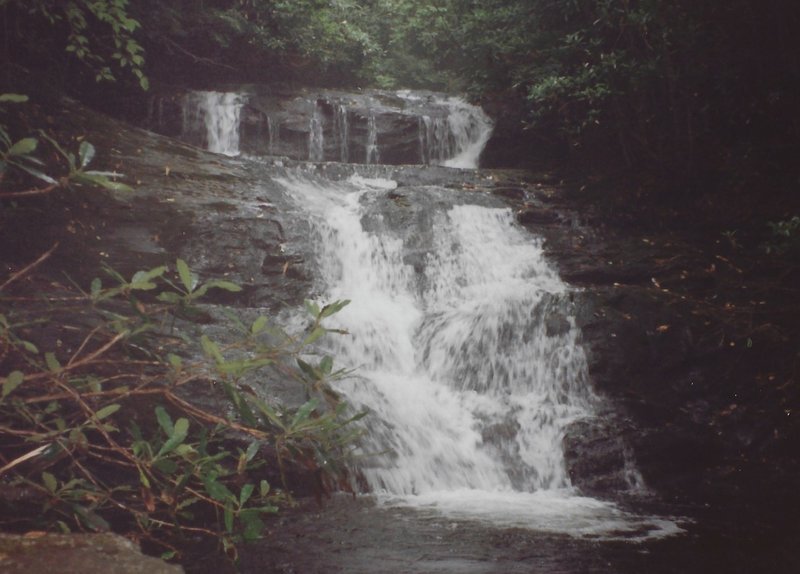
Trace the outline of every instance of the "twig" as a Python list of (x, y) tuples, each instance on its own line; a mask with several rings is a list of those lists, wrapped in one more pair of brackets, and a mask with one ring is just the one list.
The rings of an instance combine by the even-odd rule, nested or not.
[(196, 407), (190, 403), (182, 399), (165, 389), (164, 395), (166, 399), (185, 410), (187, 413), (207, 422), (223, 425), (228, 428), (242, 432), (263, 440), (268, 438), (268, 434), (262, 431), (233, 422), (221, 417), (214, 415)]
[(48, 258), (49, 258), (59, 245), (57, 240), (50, 249), (43, 254), (36, 260), (15, 273), (0, 286), (0, 292), (9, 285), (23, 276), (39, 265)]
[(23, 191), (0, 193), (0, 199), (9, 199), (39, 195), (50, 193), (61, 186), (60, 182), (55, 182), (43, 188), (35, 188)]
[(195, 55), (174, 41), (168, 38), (163, 38), (167, 43), (179, 51), (193, 59), (195, 63), (203, 63), (208, 65), (221, 67), (229, 69), (229, 70), (238, 71), (238, 69), (227, 64), (221, 63), (206, 57)]
[(98, 326), (93, 329), (90, 332), (84, 339), (79, 347), (75, 352), (68, 362), (66, 367), (69, 367), (74, 364), (75, 361), (80, 354), (95, 334), (100, 330), (100, 326)]
[(15, 459), (1, 468), (0, 469), (0, 476), (7, 471), (20, 464), (26, 461), (39, 455), (44, 451), (52, 445), (48, 443), (49, 444), (42, 445)]

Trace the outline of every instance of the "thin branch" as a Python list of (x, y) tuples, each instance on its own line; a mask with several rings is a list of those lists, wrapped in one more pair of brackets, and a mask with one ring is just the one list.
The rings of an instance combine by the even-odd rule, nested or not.
[(23, 276), (28, 273), (43, 262), (52, 255), (52, 253), (59, 247), (59, 243), (57, 240), (50, 249), (43, 254), (36, 260), (15, 273), (0, 286), (0, 292), (9, 285)]
[(0, 199), (12, 199), (22, 197), (26, 197), (47, 194), (62, 186), (58, 181), (43, 188), (34, 188), (23, 191), (0, 193)]
[(238, 71), (238, 69), (227, 64), (221, 63), (206, 57), (199, 56), (190, 52), (186, 49), (174, 41), (168, 38), (161, 38), (164, 40), (171, 46), (190, 58), (196, 63), (202, 63), (207, 65), (220, 67), (235, 71)]
[(196, 407), (190, 403), (165, 390), (164, 396), (169, 401), (185, 410), (187, 413), (207, 422), (223, 425), (231, 429), (245, 433), (262, 440), (268, 438), (268, 434), (263, 431), (242, 425), (210, 413)]
[(80, 354), (86, 346), (96, 333), (100, 330), (100, 325), (91, 330), (89, 334), (85, 337), (80, 346), (75, 352), (68, 362), (66, 367), (69, 367), (74, 364), (75, 361)]

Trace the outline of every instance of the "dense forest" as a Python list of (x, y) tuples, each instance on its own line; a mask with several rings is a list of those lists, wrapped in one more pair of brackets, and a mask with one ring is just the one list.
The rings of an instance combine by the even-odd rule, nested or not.
[(670, 192), (685, 196), (711, 188), (726, 192), (741, 190), (768, 176), (772, 192), (793, 193), (799, 175), (794, 161), (799, 129), (795, 107), (800, 95), (797, 28), (800, 24), (800, 8), (792, 2), (623, 0), (186, 0), (165, 3), (147, 0), (64, 1), (4, 1), (2, 9), (4, 80), (9, 90), (25, 70), (39, 70), (71, 92), (109, 104), (109, 94), (134, 99), (152, 83), (169, 81), (192, 85), (255, 82), (329, 86), (443, 89), (466, 92), (498, 118), (498, 137), (517, 144), (505, 146), (500, 159), (488, 151), (491, 162), (521, 165), (542, 154), (573, 160), (600, 171), (646, 173), (651, 181), (667, 182)]
[[(574, 254), (572, 279), (603, 286), (620, 338), (591, 310), (602, 351), (628, 359), (612, 345), (625, 339), (648, 359), (633, 367), (653, 405), (668, 395), (700, 397), (692, 411), (668, 407), (704, 423), (705, 410), (722, 413), (701, 429), (708, 434), (741, 416), (767, 429), (752, 445), (777, 443), (775, 458), (792, 459), (797, 425), (789, 416), (797, 400), (796, 254), (800, 253), (800, 117), (800, 3), (785, 0), (143, 0), (0, 0), (0, 227), (6, 244), (2, 265), (9, 274), (0, 285), (0, 419), (0, 466), (8, 494), (0, 499), (0, 522), (14, 529), (104, 530), (119, 524), (136, 531), (150, 553), (181, 560), (188, 540), (199, 553), (208, 537), (220, 539), (226, 556), (235, 560), (241, 543), (263, 536), (269, 515), (290, 505), (294, 485), (317, 495), (353, 488), (349, 450), (362, 431), (352, 428), (367, 412), (351, 413), (327, 381), (348, 375), (329, 355), (308, 363), (306, 350), (323, 336), (348, 333), (323, 325), (350, 302), (308, 303), (304, 336), (289, 335), (259, 314), (232, 322), (240, 341), (212, 341), (198, 325), (214, 323), (201, 305), (252, 302), (256, 288), (226, 259), (224, 273), (195, 267), (184, 252), (169, 260), (155, 247), (128, 269), (117, 270), (105, 242), (117, 221), (136, 221), (127, 204), (107, 204), (102, 193), (85, 200), (82, 186), (123, 193), (150, 189), (154, 196), (138, 195), (139, 218), (164, 224), (164, 232), (141, 233), (149, 243), (199, 249), (192, 217), (170, 219), (171, 193), (207, 194), (209, 210), (231, 208), (214, 194), (257, 185), (233, 163), (223, 165), (187, 145), (179, 149), (140, 129), (151, 99), (159, 94), (260, 84), (285, 88), (414, 89), (460, 93), (485, 109), (496, 125), (481, 160), (488, 168), (526, 168), (525, 176), (469, 173), (513, 203), (517, 222), (553, 224), (554, 249)], [(238, 381), (264, 367), (317, 393), (300, 407), (274, 407)], [(272, 254), (254, 259), (268, 280), (290, 280), (298, 260), (284, 252), (283, 230)], [(185, 399), (189, 389), (211, 382), (233, 416), (228, 420)], [(711, 374), (704, 388), (691, 370), (685, 390), (675, 391), (673, 364)], [(617, 232), (619, 244), (607, 249), (581, 226)], [(625, 401), (640, 400), (629, 379), (614, 374)], [(527, 191), (543, 182), (554, 192), (529, 204)], [(60, 248), (64, 269), (38, 275)], [(123, 429), (131, 403), (144, 422)], [(405, 196), (391, 193), (390, 206), (409, 207)], [(553, 196), (562, 193), (576, 203), (556, 208)], [(666, 340), (660, 365), (649, 354)], [(273, 206), (259, 196), (257, 206), (271, 217)], [(775, 387), (760, 410), (762, 398), (745, 397)], [(92, 458), (97, 470), (80, 467), (81, 457)], [(473, 179), (450, 187), (475, 189)], [(133, 479), (117, 487), (120, 471)]]

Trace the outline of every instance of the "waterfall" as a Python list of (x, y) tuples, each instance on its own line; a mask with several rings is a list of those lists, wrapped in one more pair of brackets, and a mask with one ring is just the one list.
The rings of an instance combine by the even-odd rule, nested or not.
[(335, 107), (334, 128), (335, 137), (340, 150), (340, 161), (344, 163), (349, 162), (349, 135), (348, 112), (346, 107), (340, 104)]
[(368, 118), (368, 132), (366, 146), (366, 151), (365, 164), (377, 164), (380, 160), (377, 142), (377, 129), (376, 120), (374, 112), (370, 111)]
[(324, 141), (322, 117), (322, 112), (318, 103), (315, 102), (312, 114), (309, 123), (309, 152), (308, 157), (309, 161), (324, 161)]
[[(437, 164), (459, 168), (477, 168), (479, 157), (490, 137), (493, 129), (493, 122), (480, 107), (469, 104), (461, 98), (453, 97), (444, 98), (436, 97), (428, 106), (440, 110), (438, 115), (421, 114), (418, 123), (418, 137), (421, 161), (425, 164)], [(416, 105), (421, 99), (410, 92), (402, 91), (398, 95)]]
[(572, 488), (565, 467), (562, 443), (568, 424), (592, 415), (596, 400), (587, 382), (587, 363), (573, 315), (572, 292), (543, 257), (542, 243), (518, 227), (509, 208), (454, 203), (465, 201), (446, 189), (429, 187), (414, 198), (421, 203), (414, 211), (398, 215), (395, 210), (411, 210), (392, 202), (393, 181), (353, 177), (347, 182), (336, 183), (294, 175), (279, 179), (313, 226), (321, 303), (348, 298), (353, 302), (333, 318), (329, 326), (348, 330), (349, 336), (332, 338), (329, 350), (341, 367), (355, 368), (358, 375), (337, 383), (337, 390), (357, 409), (367, 409), (369, 427), (361, 447), (364, 462), (360, 470), (371, 488), (382, 500), (508, 524), (595, 535), (599, 532), (666, 531), (676, 526), (654, 520), (644, 527), (610, 503), (579, 496)]
[[(432, 117), (425, 115), (421, 117), (419, 140), (421, 148), (421, 155), (424, 159), (423, 163), (430, 164), (440, 164), (451, 158), (453, 154), (454, 144), (454, 138), (449, 128), (449, 124), (446, 117)], [(466, 166), (464, 167), (477, 167), (477, 157), (475, 157), (476, 165)]]
[(196, 134), (202, 133), (201, 137), (209, 151), (234, 156), (239, 154), (239, 134), (241, 109), (246, 100), (246, 96), (242, 94), (229, 92), (199, 91), (188, 93), (185, 97), (183, 119), (183, 134), (186, 138)]
[(280, 122), (273, 119), (273, 117), (267, 114), (268, 138), (268, 152), (270, 155), (274, 155), (276, 147), (276, 145), (280, 138)]

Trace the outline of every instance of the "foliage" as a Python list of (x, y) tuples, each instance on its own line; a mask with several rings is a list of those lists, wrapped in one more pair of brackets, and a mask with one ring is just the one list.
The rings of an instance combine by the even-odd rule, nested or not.
[[(165, 266), (139, 271), (128, 278), (108, 267), (109, 286), (95, 278), (89, 291), (44, 296), (34, 310), (17, 310), (8, 285), (28, 280), (16, 274), (0, 287), (0, 344), (3, 376), (0, 403), (2, 466), (5, 493), (0, 499), (7, 527), (64, 530), (126, 530), (162, 548), (169, 557), (179, 551), (182, 537), (207, 536), (221, 541), (229, 556), (235, 556), (237, 544), (260, 537), (267, 517), (288, 501), (287, 466), (318, 474), (322, 487), (344, 477), (348, 450), (359, 431), (349, 427), (362, 415), (345, 415), (346, 407), (329, 388), (327, 382), (345, 373), (333, 371), (333, 360), (326, 356), (314, 367), (299, 358), (326, 331), (321, 322), (348, 302), (337, 302), (314, 311), (308, 335), (298, 338), (288, 335), (262, 315), (247, 326), (233, 319), (242, 330), (242, 339), (223, 345), (205, 336), (193, 337), (188, 328), (175, 331), (174, 318), (212, 289), (240, 291), (234, 283), (212, 280), (201, 284), (182, 259), (171, 269)], [(267, 370), (307, 386), (309, 401), (295, 410), (275, 406), (241, 382)], [(231, 408), (200, 407), (188, 397), (208, 393)], [(34, 339), (39, 325), (46, 325), (45, 340), (56, 343), (48, 349)], [(317, 396), (325, 388), (330, 406), (325, 409)], [(277, 479), (284, 490), (271, 488)]]
[[(364, 415), (353, 415), (328, 384), (347, 372), (334, 370), (330, 355), (309, 363), (313, 344), (330, 331), (321, 322), (347, 305), (347, 300), (321, 307), (308, 303), (312, 321), (306, 334), (292, 337), (262, 315), (247, 325), (231, 314), (232, 327), (240, 332), (239, 339), (222, 344), (199, 332), (190, 320), (201, 315), (198, 303), (213, 290), (237, 293), (242, 288), (221, 278), (202, 281), (183, 259), (127, 275), (109, 267), (84, 290), (33, 277), (31, 272), (51, 256), (58, 244), (0, 283), (0, 477), (0, 520), (5, 528), (72, 531), (114, 529), (145, 540), (169, 557), (177, 555), (187, 540), (204, 536), (220, 542), (229, 556), (235, 558), (237, 545), (261, 536), (267, 517), (292, 500), (288, 492), (293, 475), (314, 475), (319, 491), (347, 487), (348, 452), (360, 431), (352, 424)], [(35, 155), (41, 140), (32, 137), (16, 139), (1, 125), (2, 177), (43, 182), (41, 187), (0, 193), (0, 199), (18, 200), (76, 184), (130, 192), (128, 187), (114, 180), (122, 174), (88, 169), (97, 151), (84, 139), (73, 154), (44, 132), (39, 134), (67, 172), (57, 178), (47, 174), (54, 168)], [(308, 400), (297, 409), (276, 406), (252, 388), (265, 377), (282, 377), (305, 387)], [(0, 104), (16, 105), (28, 100), (22, 95), (2, 94)], [(212, 403), (200, 402), (192, 400), (200, 395)]]
[(800, 216), (796, 215), (788, 219), (767, 223), (771, 233), (771, 238), (765, 243), (764, 248), (767, 253), (776, 253), (780, 254), (791, 253), (800, 253)]
[[(47, 141), (67, 165), (67, 172), (57, 179), (45, 172), (45, 162), (35, 155), (39, 147), (40, 139), (33, 137), (26, 137), (14, 141), (4, 124), (0, 124), (0, 182), (6, 181), (7, 172), (12, 168), (31, 177), (35, 180), (46, 183), (46, 187), (0, 193), (0, 198), (15, 198), (48, 193), (62, 187), (68, 187), (76, 184), (94, 186), (114, 191), (130, 192), (132, 188), (115, 180), (123, 175), (117, 172), (86, 169), (96, 156), (96, 149), (91, 143), (85, 140), (80, 143), (76, 154), (67, 151), (44, 131), (40, 131), (40, 136)], [(24, 95), (7, 93), (0, 95), (0, 111), (3, 104), (10, 103), (14, 104), (28, 102), (28, 97)]]
[(112, 81), (116, 79), (115, 71), (129, 70), (143, 90), (148, 90), (149, 82), (144, 73), (144, 56), (142, 47), (134, 35), (141, 24), (129, 14), (128, 0), (3, 0), (0, 4), (3, 9), (4, 29), (14, 35), (6, 40), (13, 48), (13, 57), (26, 62), (33, 58), (62, 60), (56, 54), (70, 54), (92, 72), (96, 81)]

